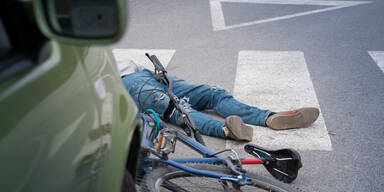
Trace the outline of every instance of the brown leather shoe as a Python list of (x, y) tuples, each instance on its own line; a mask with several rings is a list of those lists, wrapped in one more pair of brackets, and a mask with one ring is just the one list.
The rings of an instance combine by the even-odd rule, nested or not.
[(253, 136), (253, 129), (252, 127), (245, 124), (242, 119), (238, 116), (232, 115), (234, 116), (230, 116), (225, 119), (225, 127), (223, 127), (223, 131), (224, 131), (226, 136), (231, 138), (235, 140), (238, 140), (251, 141)]
[(308, 107), (304, 108), (301, 108), (296, 110), (281, 112), (274, 114), (269, 117), (268, 118), (266, 122), (267, 126), (273, 129), (277, 130), (281, 130), (295, 128), (302, 128), (310, 126), (312, 123), (316, 121), (319, 115), (319, 109), (312, 107)]

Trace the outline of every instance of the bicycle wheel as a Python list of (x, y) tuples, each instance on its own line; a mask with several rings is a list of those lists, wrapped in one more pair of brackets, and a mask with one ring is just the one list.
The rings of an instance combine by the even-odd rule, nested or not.
[[(148, 192), (171, 191), (238, 191), (228, 182), (223, 182), (218, 179), (194, 175), (176, 168), (168, 166), (157, 168), (145, 175), (141, 187), (141, 191)], [(253, 173), (247, 172), (247, 176), (251, 178), (253, 185), (242, 186), (239, 191), (264, 191), (287, 192), (300, 192), (301, 190), (272, 178), (270, 178)], [(206, 170), (229, 174), (230, 170), (226, 167), (212, 164), (197, 164), (187, 163), (188, 166), (202, 170)]]

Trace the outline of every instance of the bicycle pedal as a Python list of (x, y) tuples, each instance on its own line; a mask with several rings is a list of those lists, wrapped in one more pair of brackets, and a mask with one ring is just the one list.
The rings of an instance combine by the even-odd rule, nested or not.
[(177, 139), (177, 131), (174, 130), (169, 128), (165, 128), (160, 131), (157, 147), (157, 152), (160, 152), (167, 155), (175, 152), (176, 143)]

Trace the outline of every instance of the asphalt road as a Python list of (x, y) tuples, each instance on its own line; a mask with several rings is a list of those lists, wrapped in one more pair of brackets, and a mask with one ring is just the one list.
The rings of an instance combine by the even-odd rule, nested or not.
[[(196, 83), (216, 84), (234, 92), (239, 51), (246, 50), (285, 51), (301, 51), (305, 56), (305, 61), (330, 139), (332, 146), (332, 150), (299, 150), (304, 165), (294, 185), (308, 191), (383, 191), (384, 187), (384, 115), (384, 73), (367, 51), (384, 51), (384, 1), (374, 0), (369, 3), (318, 12), (312, 10), (326, 9), (337, 5), (327, 5), (305, 4), (293, 4), (288, 2), (276, 4), (269, 4), (264, 1), (258, 3), (234, 2), (224, 1), (220, 2), (223, 18), (215, 17), (209, 0), (132, 0), (130, 4), (130, 19), (126, 34), (120, 42), (112, 46), (113, 48), (136, 49), (169, 49), (176, 50), (167, 68), (169, 73)], [(209, 137), (204, 138), (213, 151), (225, 148), (227, 141)], [(191, 153), (179, 150), (178, 155), (189, 155)], [(262, 82), (268, 88), (268, 78)], [(307, 12), (308, 14), (293, 14)]]

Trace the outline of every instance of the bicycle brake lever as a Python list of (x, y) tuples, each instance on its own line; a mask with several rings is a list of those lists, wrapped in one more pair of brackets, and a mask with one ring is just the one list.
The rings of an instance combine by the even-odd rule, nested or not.
[(165, 68), (163, 66), (156, 56), (157, 55), (150, 55), (147, 53), (145, 53), (145, 54), (152, 63), (157, 71), (166, 72)]

